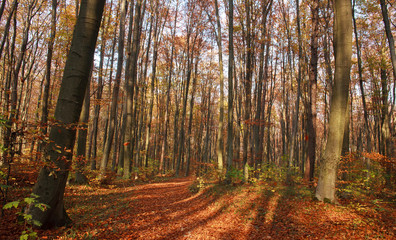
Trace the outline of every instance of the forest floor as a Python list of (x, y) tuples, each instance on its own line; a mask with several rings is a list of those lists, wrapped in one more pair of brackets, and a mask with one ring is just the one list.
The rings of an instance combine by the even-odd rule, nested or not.
[[(103, 185), (67, 186), (65, 196), (65, 207), (73, 222), (72, 226), (49, 230), (36, 230), (39, 239), (192, 239), (324, 239), (396, 239), (396, 222), (395, 199), (368, 197), (361, 199), (351, 199), (347, 201), (341, 201), (339, 205), (317, 202), (312, 197), (313, 190), (309, 185), (299, 184), (289, 186), (274, 183), (260, 183), (253, 185), (241, 185), (233, 186), (208, 184), (205, 189), (196, 193), (192, 193), (193, 178), (174, 178), (155, 183), (139, 184), (118, 181), (114, 184)], [(17, 224), (16, 210), (6, 210), (0, 221), (0, 239), (18, 239), (25, 226)], [(27, 196), (33, 183), (23, 173), (11, 179), (24, 187), (10, 191), (10, 198)]]

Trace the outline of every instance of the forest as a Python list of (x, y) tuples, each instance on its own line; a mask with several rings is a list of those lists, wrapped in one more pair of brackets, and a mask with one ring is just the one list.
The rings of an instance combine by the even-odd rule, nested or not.
[(0, 8), (0, 239), (349, 239), (396, 239), (396, 58), (394, 36), (396, 32), (396, 0), (44, 0), (1, 0)]

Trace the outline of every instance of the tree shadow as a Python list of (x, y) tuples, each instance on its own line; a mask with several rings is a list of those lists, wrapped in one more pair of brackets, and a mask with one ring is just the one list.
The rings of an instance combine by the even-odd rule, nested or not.
[(301, 206), (296, 206), (293, 202), (293, 198), (297, 197), (296, 189), (292, 186), (287, 186), (284, 188), (278, 188), (270, 190), (269, 189), (263, 190), (261, 196), (257, 210), (256, 218), (252, 221), (249, 234), (247, 239), (309, 239), (308, 235), (303, 234), (304, 229), (298, 229), (306, 223), (301, 223), (292, 218), (293, 215), (296, 211), (296, 207), (303, 207)]
[(217, 206), (216, 203), (222, 197), (222, 193), (219, 194), (204, 192), (193, 194), (188, 191), (188, 186), (192, 183), (190, 179), (175, 179), (165, 182), (124, 188), (88, 190), (86, 191), (72, 191), (67, 194), (66, 201), (67, 210), (74, 223), (70, 229), (66, 230), (40, 232), (39, 236), (55, 237), (63, 234), (69, 237), (99, 239), (108, 239), (112, 238), (123, 239), (172, 239), (188, 237), (190, 232), (199, 227), (203, 226), (207, 223), (215, 219), (225, 211), (229, 206)]

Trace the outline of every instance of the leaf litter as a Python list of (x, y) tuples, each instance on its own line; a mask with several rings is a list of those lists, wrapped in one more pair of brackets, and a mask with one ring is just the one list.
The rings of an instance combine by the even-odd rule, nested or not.
[[(37, 230), (40, 239), (184, 239), (321, 239), (396, 239), (396, 216), (393, 202), (374, 201), (361, 204), (351, 201), (335, 205), (317, 202), (310, 196), (299, 194), (296, 186), (291, 191), (289, 186), (275, 186), (270, 184), (246, 185), (238, 186), (212, 185), (197, 193), (190, 192), (189, 187), (193, 182), (194, 178), (175, 178), (163, 182), (135, 185), (131, 181), (113, 186), (67, 186), (65, 194), (65, 206), (69, 215), (73, 220), (73, 225), (68, 228), (63, 227), (51, 230)], [(16, 223), (15, 212), (7, 211), (1, 220), (0, 231), (0, 239), (18, 239), (24, 228)], [(15, 192), (17, 196), (23, 196), (23, 193)], [(29, 194), (27, 189), (24, 194)]]

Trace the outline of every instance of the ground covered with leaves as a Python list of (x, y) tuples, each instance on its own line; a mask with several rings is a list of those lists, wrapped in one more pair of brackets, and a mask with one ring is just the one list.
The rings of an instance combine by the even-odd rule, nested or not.
[[(312, 198), (313, 188), (303, 184), (286, 185), (273, 182), (262, 182), (246, 185), (232, 185), (210, 184), (199, 182), (193, 178), (176, 178), (152, 183), (138, 184), (131, 182), (116, 181), (103, 185), (95, 184), (80, 186), (68, 186), (65, 195), (65, 204), (67, 211), (73, 222), (73, 226), (49, 230), (35, 230), (40, 239), (396, 239), (396, 215), (394, 199), (389, 198), (367, 197), (361, 199), (353, 198), (341, 200), (339, 205), (317, 202)], [(26, 228), (25, 224), (17, 224), (17, 209), (5, 210), (0, 225), (0, 239), (17, 239)], [(24, 173), (11, 179), (20, 186), (10, 191), (11, 201), (28, 195), (33, 183)]]

